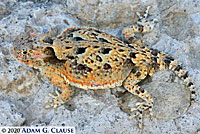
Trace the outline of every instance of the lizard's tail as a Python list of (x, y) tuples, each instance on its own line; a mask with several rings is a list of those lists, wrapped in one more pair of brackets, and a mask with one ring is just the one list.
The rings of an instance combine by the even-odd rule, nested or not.
[(191, 103), (195, 102), (196, 98), (196, 88), (194, 84), (189, 76), (188, 71), (187, 71), (183, 68), (181, 64), (180, 64), (173, 58), (163, 53), (158, 51), (159, 50), (153, 50), (151, 51), (155, 54), (154, 57), (156, 54), (157, 60), (157, 62), (160, 70), (167, 69), (171, 70), (172, 71), (182, 80), (183, 80), (184, 84), (188, 87), (191, 93), (191, 98), (190, 96), (191, 102)]

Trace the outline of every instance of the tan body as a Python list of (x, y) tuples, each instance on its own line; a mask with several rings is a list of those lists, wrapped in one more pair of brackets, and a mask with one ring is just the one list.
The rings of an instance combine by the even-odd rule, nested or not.
[[(125, 43), (116, 37), (94, 28), (83, 28), (75, 27), (69, 28), (64, 31), (57, 37), (50, 38), (48, 34), (41, 39), (41, 43), (45, 44), (39, 48), (39, 46), (28, 49), (23, 49), (13, 48), (12, 51), (14, 57), (21, 62), (40, 70), (42, 74), (46, 77), (55, 85), (61, 88), (62, 93), (56, 92), (58, 96), (50, 95), (54, 98), (48, 103), (52, 103), (46, 107), (56, 107), (68, 101), (73, 96), (73, 90), (72, 86), (78, 87), (84, 89), (102, 89), (113, 88), (117, 86), (123, 86), (126, 90), (135, 95), (136, 95), (144, 100), (144, 102), (136, 104), (136, 108), (133, 108), (132, 111), (136, 111), (136, 115), (138, 118), (138, 124), (139, 128), (142, 128), (142, 123), (143, 111), (147, 110), (151, 111), (153, 107), (153, 99), (146, 91), (136, 84), (148, 76), (151, 76), (155, 71), (163, 69), (169, 69), (175, 72), (185, 83), (189, 88), (191, 92), (191, 101), (194, 101), (195, 97), (195, 87), (188, 75), (188, 72), (184, 70), (174, 59), (156, 50), (150, 49), (134, 42), (134, 40), (129, 40), (129, 38), (135, 35), (134, 32), (147, 32), (153, 30), (154, 23), (143, 19), (138, 25), (136, 25), (123, 30), (123, 34), (130, 44)], [(137, 30), (142, 27), (145, 30)], [(146, 23), (151, 25), (147, 27)], [(130, 30), (133, 33), (129, 33)]]

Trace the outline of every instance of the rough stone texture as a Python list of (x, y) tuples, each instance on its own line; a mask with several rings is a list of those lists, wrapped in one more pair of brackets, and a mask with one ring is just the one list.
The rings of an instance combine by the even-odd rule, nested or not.
[(9, 10), (4, 3), (0, 2), (0, 19), (1, 19), (6, 16), (10, 14), (10, 11)]
[(156, 16), (157, 11), (158, 13), (158, 8), (156, 8), (156, 1), (153, 0), (149, 1), (145, 1), (144, 0), (145, 4), (143, 4), (143, 1), (137, 0), (132, 1), (130, 0), (113, 1), (107, 0), (67, 0), (66, 3), (67, 8), (66, 10), (67, 12), (80, 20), (80, 24), (88, 26), (92, 26), (102, 28), (118, 28), (118, 27), (130, 25), (136, 22), (137, 22), (138, 18), (136, 14), (135, 13), (136, 11), (141, 12), (145, 11), (143, 10), (146, 6), (151, 5), (152, 7), (152, 12), (149, 14), (152, 16)]
[[(1, 125), (22, 125), (34, 126), (38, 125), (42, 126), (46, 125), (71, 126), (75, 126), (78, 133), (95, 133), (119, 133), (126, 134), (133, 133), (138, 134), (142, 133), (144, 134), (155, 133), (153, 134), (168, 133), (172, 134), (179, 133), (183, 134), (194, 133), (200, 133), (200, 104), (199, 100), (200, 84), (200, 23), (200, 1), (196, 0), (193, 1), (189, 0), (148, 0), (133, 0), (123, 0), (119, 1), (103, 0), (0, 0), (0, 7), (0, 78), (0, 109)], [(166, 71), (157, 72), (154, 76), (139, 84), (152, 94), (155, 102), (152, 119), (147, 113), (144, 120), (144, 130), (138, 130), (135, 119), (129, 120), (130, 108), (134, 106), (137, 101), (143, 101), (129, 93), (120, 87), (110, 90), (85, 91), (75, 88), (76, 92), (73, 99), (65, 105), (60, 107), (55, 111), (51, 109), (48, 110), (44, 109), (45, 104), (44, 101), (49, 99), (48, 94), (54, 91), (56, 87), (49, 83), (48, 80), (40, 75), (39, 71), (26, 66), (14, 60), (11, 56), (9, 50), (12, 45), (19, 45), (22, 37), (31, 36), (37, 36), (37, 40), (50, 29), (62, 29), (72, 26), (94, 26), (114, 35), (120, 37), (120, 32), (123, 27), (134, 24), (139, 18), (135, 15), (136, 11), (143, 12), (148, 5), (153, 6), (150, 10), (150, 18), (156, 18), (160, 21), (152, 32), (140, 36), (144, 41), (146, 45), (160, 50), (171, 55), (185, 66), (194, 81), (197, 88), (198, 100), (195, 104), (189, 107), (189, 93), (188, 89), (184, 87), (182, 81), (175, 77), (173, 73)]]
[(11, 102), (1, 100), (0, 103), (0, 118), (1, 116), (0, 125), (3, 126), (18, 126), (23, 125), (23, 124), (26, 119), (23, 115), (23, 114), (19, 112), (14, 104), (10, 103)]

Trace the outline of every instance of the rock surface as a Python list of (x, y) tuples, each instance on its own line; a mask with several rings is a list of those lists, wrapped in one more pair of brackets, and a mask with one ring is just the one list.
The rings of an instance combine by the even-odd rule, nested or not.
[[(7, 125), (16, 126), (23, 125), (30, 126), (43, 125), (68, 126), (75, 126), (78, 133), (87, 133), (91, 134), (102, 133), (121, 133), (126, 134), (133, 133), (137, 134), (162, 133), (180, 133), (184, 134), (193, 133), (200, 133), (200, 104), (199, 99), (200, 89), (200, 20), (200, 1), (182, 0), (176, 0), (172, 1), (168, 0), (141, 0), (123, 0), (119, 1), (101, 0), (5, 0), (1, 0), (0, 5), (0, 81), (0, 108), (1, 126)], [(152, 118), (150, 118), (147, 112), (144, 122), (144, 129), (140, 131), (137, 127), (137, 123), (135, 119), (129, 120), (130, 108), (134, 106), (137, 101), (143, 101), (130, 94), (120, 87), (110, 90), (85, 91), (77, 88), (73, 99), (66, 104), (60, 107), (55, 111), (51, 109), (48, 110), (44, 109), (45, 104), (44, 101), (49, 99), (48, 94), (53, 92), (56, 88), (45, 78), (40, 75), (39, 71), (26, 66), (14, 60), (10, 54), (9, 50), (12, 45), (21, 43), (19, 39), (27, 35), (34, 36), (38, 39), (49, 30), (57, 28), (62, 29), (73, 26), (91, 26), (102, 29), (115, 36), (120, 37), (120, 32), (123, 27), (132, 25), (137, 22), (138, 18), (136, 12), (143, 12), (148, 5), (151, 6), (149, 18), (157, 18), (159, 23), (152, 32), (140, 36), (147, 46), (159, 49), (171, 55), (185, 66), (194, 81), (197, 88), (198, 101), (189, 108), (189, 93), (188, 89), (184, 87), (182, 82), (170, 72), (166, 71), (157, 72), (152, 78), (141, 83), (141, 86), (148, 90), (154, 98), (155, 103)]]
[(0, 115), (1, 119), (0, 122), (0, 126), (19, 126), (24, 124), (22, 123), (24, 123), (26, 119), (23, 115), (23, 114), (18, 111), (15, 105), (10, 102), (1, 100), (0, 103)]

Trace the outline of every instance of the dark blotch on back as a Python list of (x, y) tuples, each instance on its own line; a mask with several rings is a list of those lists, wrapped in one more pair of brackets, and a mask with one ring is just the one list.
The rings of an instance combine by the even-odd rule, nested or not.
[(66, 46), (65, 49), (71, 49), (73, 47), (70, 47)]
[(78, 66), (78, 70), (84, 70), (85, 69), (84, 65), (80, 64)]
[(136, 58), (136, 54), (138, 53), (131, 52), (130, 55), (131, 58)]
[(101, 34), (102, 32), (101, 31), (94, 29), (90, 29), (93, 30), (96, 32)]
[(140, 71), (139, 73), (138, 71), (136, 74), (137, 77), (140, 77), (141, 75)]
[(113, 38), (113, 36), (111, 36), (113, 41), (114, 41), (121, 43), (125, 43), (119, 39), (116, 39), (116, 37)]
[(95, 48), (99, 48), (99, 46), (92, 46)]
[(86, 72), (91, 72), (93, 70), (91, 68), (87, 67), (85, 68)]
[(105, 62), (103, 69), (107, 70), (112, 68), (110, 64), (106, 63)]
[(99, 36), (97, 34), (93, 33), (90, 34), (93, 36)]
[(70, 43), (70, 41), (65, 41), (65, 43)]
[(75, 54), (76, 53), (77, 54), (82, 54), (87, 50), (85, 49), (87, 48), (80, 47), (76, 48)]
[(135, 49), (135, 47), (131, 45), (128, 44), (128, 47)]
[(67, 37), (73, 37), (73, 34), (68, 34)]
[(97, 39), (101, 42), (107, 43), (111, 43), (109, 41), (103, 38), (99, 38)]
[(76, 29), (72, 29), (67, 31), (67, 33), (75, 32), (80, 30), (82, 29), (78, 28)]
[(67, 58), (72, 60), (76, 58), (73, 56), (67, 56)]
[(121, 47), (126, 47), (120, 44), (116, 44)]
[(120, 52), (124, 52), (124, 50), (122, 49), (117, 50)]
[(109, 52), (113, 49), (109, 48), (103, 48), (99, 51), (104, 54), (109, 54)]
[(77, 67), (78, 70), (86, 73), (87, 72), (91, 72), (93, 70), (85, 65), (81, 64), (80, 63)]
[(80, 37), (75, 37), (71, 40), (74, 41), (84, 41), (84, 39)]
[(103, 61), (101, 57), (98, 55), (97, 54), (96, 59), (97, 61), (102, 62)]

